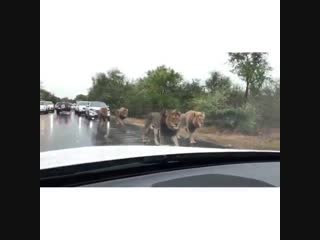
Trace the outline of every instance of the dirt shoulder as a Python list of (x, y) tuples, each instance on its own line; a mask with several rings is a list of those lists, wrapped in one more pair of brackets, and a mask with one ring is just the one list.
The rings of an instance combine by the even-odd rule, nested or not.
[[(218, 131), (213, 127), (203, 127), (197, 131), (195, 135), (197, 139), (204, 141), (210, 142), (227, 147), (233, 148), (246, 149), (276, 150), (280, 150), (280, 129), (271, 129), (262, 133), (257, 136), (250, 136), (242, 134), (236, 133), (223, 133)], [(142, 127), (144, 126), (144, 120), (135, 118), (127, 118), (126, 123), (137, 126)], [(180, 136), (187, 137), (186, 131), (180, 130)]]

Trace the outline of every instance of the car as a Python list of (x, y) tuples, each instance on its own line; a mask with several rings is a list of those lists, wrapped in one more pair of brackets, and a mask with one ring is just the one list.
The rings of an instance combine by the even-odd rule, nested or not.
[(85, 117), (90, 120), (93, 120), (98, 118), (98, 114), (101, 109), (103, 108), (107, 108), (108, 112), (108, 121), (110, 121), (110, 116), (111, 116), (110, 112), (110, 108), (104, 102), (96, 101), (92, 101), (91, 103), (90, 101), (86, 108), (85, 113)]
[(75, 110), (76, 104), (72, 104), (71, 107), (72, 110)]
[(45, 101), (40, 101), (40, 114), (43, 113), (47, 114), (48, 112), (47, 106)]
[(49, 112), (53, 113), (55, 109), (54, 105), (52, 101), (45, 101), (45, 103), (47, 107), (48, 112)]
[(70, 115), (71, 113), (71, 104), (67, 102), (60, 102), (56, 104), (56, 109), (57, 115), (63, 114), (66, 115)]
[(61, 102), (57, 102), (55, 105), (55, 109), (56, 111), (58, 107), (61, 103)]
[(280, 151), (253, 150), (239, 149), (225, 149), (213, 148), (158, 146), (98, 146), (94, 147), (86, 147), (40, 152), (40, 187), (47, 187), (280, 187)]
[(86, 114), (85, 113), (86, 108), (89, 103), (89, 101), (78, 101), (76, 104), (75, 109), (75, 113), (78, 115)]

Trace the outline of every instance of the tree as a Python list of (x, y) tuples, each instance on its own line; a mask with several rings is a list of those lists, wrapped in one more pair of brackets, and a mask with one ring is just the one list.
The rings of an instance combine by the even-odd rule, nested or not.
[(230, 78), (225, 76), (220, 73), (216, 71), (213, 72), (211, 72), (210, 75), (209, 79), (206, 80), (206, 88), (208, 92), (221, 91), (229, 91), (232, 85)]
[(165, 108), (178, 108), (180, 102), (178, 97), (181, 84), (183, 80), (183, 77), (172, 69), (165, 66), (161, 66), (153, 70), (147, 72), (147, 76), (139, 81), (140, 96), (147, 102), (149, 103), (149, 108), (151, 108), (155, 111), (159, 111)]
[(194, 107), (193, 103), (194, 99), (201, 97), (204, 93), (204, 87), (200, 85), (200, 80), (198, 79), (194, 79), (190, 82), (186, 82), (182, 83), (179, 92), (178, 97), (180, 101), (180, 105), (181, 111), (185, 112), (194, 108)]
[(68, 102), (69, 103), (73, 102), (73, 100), (68, 98), (69, 97), (65, 97), (60, 100), (63, 102)]
[(44, 89), (40, 89), (40, 100), (51, 101), (55, 103), (61, 100), (59, 99), (61, 98), (56, 97), (55, 95), (48, 91)]
[(249, 94), (249, 90), (252, 95), (256, 95), (260, 90), (265, 80), (269, 79), (269, 72), (271, 69), (266, 58), (267, 53), (250, 53), (244, 52), (246, 53), (229, 53), (229, 61), (232, 66), (232, 72), (237, 74), (241, 80), (245, 81), (246, 85), (245, 96), (245, 101), (247, 102)]
[(88, 98), (89, 101), (102, 101), (110, 105), (111, 109), (118, 108), (124, 104), (124, 101), (126, 85), (125, 76), (117, 69), (113, 69), (109, 71), (108, 70), (107, 74), (103, 73), (98, 73), (92, 80), (93, 86), (89, 89)]
[(251, 102), (255, 105), (257, 109), (259, 109), (260, 114), (259, 115), (259, 126), (263, 128), (267, 128), (270, 127), (275, 128), (279, 128), (280, 126), (280, 80), (271, 80), (273, 81), (268, 81), (268, 84), (267, 84), (263, 87), (258, 95), (253, 98)]
[(74, 101), (87, 101), (88, 100), (88, 96), (87, 95), (79, 94), (75, 97)]

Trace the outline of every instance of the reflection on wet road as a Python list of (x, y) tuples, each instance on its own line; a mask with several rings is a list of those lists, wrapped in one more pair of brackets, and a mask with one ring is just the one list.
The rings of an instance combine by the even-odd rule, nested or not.
[(111, 120), (110, 132), (107, 136), (103, 136), (97, 132), (97, 121), (88, 121), (84, 116), (79, 117), (73, 113), (69, 116), (59, 116), (55, 114), (40, 115), (40, 152), (45, 151), (79, 147), (87, 146), (112, 145), (142, 145), (141, 136), (139, 128), (135, 126), (128, 126), (125, 128), (119, 128), (115, 127), (115, 123)]
[[(40, 152), (46, 151), (63, 149), (90, 146), (115, 145), (142, 145), (142, 141), (141, 136), (142, 130), (140, 127), (129, 125), (123, 128), (116, 127), (115, 123), (112, 119), (110, 126), (110, 131), (107, 137), (100, 134), (97, 130), (97, 121), (88, 121), (84, 116), (79, 117), (73, 113), (69, 116), (60, 116), (53, 114), (40, 115)], [(222, 147), (211, 143), (199, 141), (196, 145), (198, 147)], [(180, 138), (180, 145), (186, 146), (188, 141)]]

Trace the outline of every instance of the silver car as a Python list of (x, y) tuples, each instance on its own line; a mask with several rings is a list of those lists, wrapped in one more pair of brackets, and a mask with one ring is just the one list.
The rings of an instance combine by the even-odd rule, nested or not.
[(89, 103), (88, 101), (78, 101), (76, 104), (75, 109), (75, 113), (78, 115), (85, 114), (85, 112), (86, 108)]
[(40, 113), (44, 113), (47, 114), (48, 112), (47, 106), (45, 101), (40, 101)]
[(90, 101), (86, 108), (85, 113), (85, 117), (88, 119), (93, 120), (98, 118), (98, 114), (101, 109), (103, 108), (107, 108), (108, 112), (108, 119), (110, 122), (110, 109), (104, 102), (96, 101), (92, 101), (91, 103)]
[(45, 101), (46, 107), (47, 105), (47, 110), (48, 112), (52, 112), (53, 113), (55, 109), (54, 105), (52, 101)]

